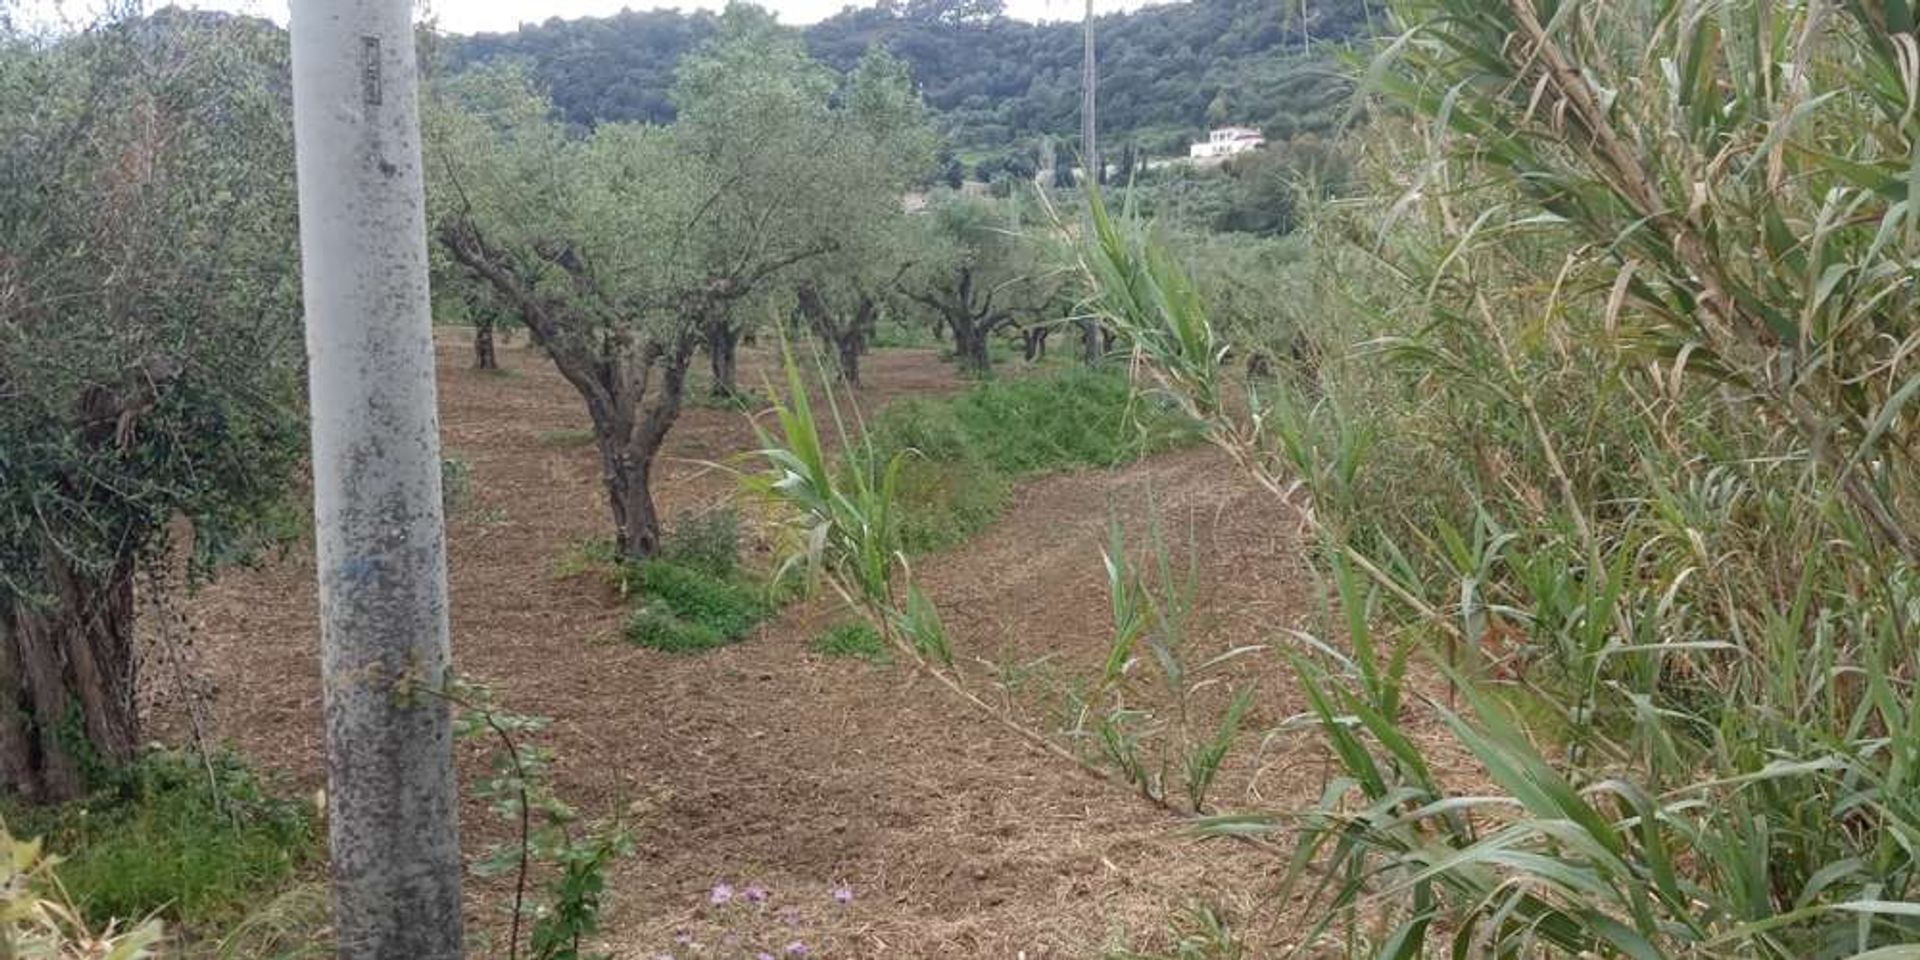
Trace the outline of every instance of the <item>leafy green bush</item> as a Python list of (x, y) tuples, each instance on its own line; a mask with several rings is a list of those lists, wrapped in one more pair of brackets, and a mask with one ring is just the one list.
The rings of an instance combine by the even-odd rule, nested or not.
[[(953, 398), (908, 397), (888, 405), (868, 426), (867, 437), (877, 450), (913, 450), (925, 459), (940, 461), (957, 461), (979, 456), (972, 437), (962, 426), (956, 412), (957, 400)], [(992, 384), (974, 389), (989, 389)]]
[[(598, 931), (607, 870), (611, 861), (633, 853), (632, 835), (617, 822), (584, 822), (578, 809), (555, 794), (551, 776), (554, 754), (539, 736), (551, 724), (548, 718), (514, 713), (498, 706), (490, 689), (455, 678), (439, 695), (460, 709), (455, 729), (460, 737), (493, 745), (490, 776), (474, 781), (474, 796), (512, 830), (510, 839), (492, 845), (471, 867), (479, 877), (518, 876), (511, 905), (506, 956), (539, 960), (582, 960), (581, 941)], [(529, 867), (549, 875), (538, 895), (526, 888)], [(522, 929), (526, 929), (527, 952), (521, 953)]]
[(1130, 415), (1136, 410), (1128, 382), (1117, 374), (1077, 369), (1051, 376), (997, 381), (962, 394), (952, 400), (955, 417), (974, 448), (995, 468), (1012, 475), (1083, 466), (1111, 466), (1133, 460), (1164, 439), (1156, 434), (1166, 429), (1167, 423), (1149, 417), (1143, 425)]
[(876, 629), (865, 622), (848, 622), (831, 627), (814, 640), (812, 647), (815, 652), (828, 657), (854, 658), (877, 662), (889, 660), (885, 642)]
[(1002, 511), (1011, 492), (1011, 479), (974, 459), (948, 462), (910, 458), (902, 461), (897, 486), (901, 514), (899, 528), (902, 547), (911, 553), (929, 552), (956, 545), (990, 524)]
[(224, 753), (207, 759), (167, 752), (150, 754), (124, 770), (105, 775), (105, 786), (85, 799), (56, 807), (13, 810), (7, 818), (19, 835), (40, 837), (60, 858), (54, 873), (85, 917), (97, 924), (139, 920), (157, 912), (192, 930), (236, 921), (318, 852), (313, 827), (305, 805), (273, 797), (238, 758)]

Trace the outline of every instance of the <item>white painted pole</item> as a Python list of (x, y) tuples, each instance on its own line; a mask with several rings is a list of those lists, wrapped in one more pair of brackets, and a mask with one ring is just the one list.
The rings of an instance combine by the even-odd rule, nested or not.
[(292, 0), (291, 37), (302, 260), (312, 417), (312, 448), (328, 766), (331, 873), (338, 956), (352, 960), (438, 960), (462, 956), (461, 873), (450, 715), (445, 701), (416, 690), (443, 686), (449, 669), (449, 629), (415, 57), (410, 0)]

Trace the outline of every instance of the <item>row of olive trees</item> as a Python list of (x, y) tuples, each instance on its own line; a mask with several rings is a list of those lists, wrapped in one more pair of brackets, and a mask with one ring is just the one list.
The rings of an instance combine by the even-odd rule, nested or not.
[[(90, 771), (129, 759), (139, 740), (133, 594), (136, 576), (184, 546), (196, 577), (241, 554), (283, 509), (286, 484), (303, 448), (286, 38), (261, 20), (171, 13), (148, 18), (120, 15), (54, 43), (10, 33), (0, 36), (0, 420), (0, 783), (28, 797), (53, 800), (80, 794)], [(653, 460), (679, 412), (695, 350), (706, 345), (724, 378), (748, 304), (796, 303), (823, 334), (868, 328), (911, 266), (931, 264), (899, 199), (932, 154), (934, 140), (903, 67), (878, 53), (843, 83), (752, 9), (731, 12), (727, 31), (682, 71), (683, 122), (666, 129), (613, 124), (579, 137), (552, 121), (549, 105), (514, 72), (471, 73), (442, 83), (428, 111), (431, 222), (440, 252), (459, 266), (473, 307), (520, 321), (585, 399), (603, 460), (616, 531), (628, 553), (651, 552), (660, 532), (649, 486)], [(859, 349), (841, 351), (853, 380)]]
[(737, 344), (773, 291), (798, 285), (802, 304), (822, 329), (855, 324), (882, 282), (903, 193), (931, 157), (933, 141), (903, 68), (881, 51), (870, 55), (844, 84), (755, 7), (730, 8), (720, 34), (683, 63), (675, 93), (680, 118), (670, 127), (610, 123), (578, 136), (556, 121), (550, 102), (517, 70), (467, 72), (439, 84), (429, 118), (428, 169), (435, 237), (447, 256), (523, 326), (585, 401), (599, 452), (620, 551), (627, 556), (649, 556), (659, 543), (660, 520), (651, 495), (654, 462), (686, 399), (690, 366), (704, 347), (717, 393), (735, 390)]

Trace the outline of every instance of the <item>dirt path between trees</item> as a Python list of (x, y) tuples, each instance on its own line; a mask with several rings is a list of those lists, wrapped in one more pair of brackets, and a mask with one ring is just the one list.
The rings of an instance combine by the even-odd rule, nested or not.
[[(1091, 957), (1116, 946), (1165, 947), (1168, 917), (1190, 903), (1211, 903), (1230, 917), (1266, 916), (1252, 943), (1273, 945), (1287, 936), (1260, 902), (1279, 863), (1243, 846), (1182, 836), (1164, 811), (1041, 755), (904, 668), (819, 657), (808, 643), (832, 615), (823, 602), (799, 606), (740, 644), (704, 655), (668, 655), (619, 643), (620, 603), (591, 581), (555, 577), (554, 564), (575, 543), (605, 533), (606, 515), (580, 403), (541, 357), (516, 347), (501, 350), (505, 374), (471, 372), (463, 343), (441, 343), (441, 398), (446, 454), (469, 465), (471, 493), (451, 523), (452, 612), (457, 664), (513, 711), (550, 717), (559, 793), (590, 816), (623, 815), (638, 838), (638, 852), (612, 870), (603, 947), (621, 958), (778, 955), (797, 940), (816, 957)], [(1191, 648), (1198, 656), (1271, 641), (1315, 612), (1291, 520), (1214, 452), (1192, 447), (1117, 470), (1057, 474), (1020, 485), (1007, 515), (967, 545), (917, 562), (916, 575), (941, 608), (973, 684), (1040, 724), (1050, 724), (1062, 692), (1103, 658), (1109, 613), (1100, 551), (1115, 520), (1140, 544), (1153, 517), (1176, 556), (1198, 556)], [(303, 544), (253, 570), (234, 571), (189, 602), (200, 658), (216, 687), (215, 734), (309, 790), (323, 782), (312, 561)], [(1300, 706), (1291, 680), (1266, 650), (1236, 658), (1198, 699), (1202, 716), (1246, 683), (1260, 690), (1217, 802), (1299, 808), (1317, 797), (1327, 769), (1314, 735), (1275, 729)], [(672, 433), (659, 497), (668, 516), (729, 496), (734, 480), (712, 465), (752, 446), (750, 423), (738, 412), (692, 409)], [(930, 352), (886, 350), (869, 358), (866, 406), (961, 386)], [(470, 898), (474, 929), (498, 929), (501, 888), (477, 883)], [(462, 827), (473, 854), (503, 834), (485, 812), (469, 804)], [(733, 887), (733, 903), (710, 903), (717, 882)], [(484, 769), (477, 746), (463, 760), (466, 776)], [(764, 368), (750, 356), (745, 379), (756, 384)]]

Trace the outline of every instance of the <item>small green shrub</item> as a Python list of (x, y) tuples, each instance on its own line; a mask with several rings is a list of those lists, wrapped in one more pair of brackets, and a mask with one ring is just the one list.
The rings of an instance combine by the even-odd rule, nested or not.
[(678, 616), (707, 626), (731, 637), (741, 635), (765, 617), (768, 612), (766, 605), (753, 589), (741, 584), (716, 578), (697, 570), (667, 561), (651, 561), (641, 566), (637, 582), (644, 598), (662, 603)]
[[(899, 400), (889, 405), (869, 426), (868, 436), (879, 451), (912, 449), (927, 459), (941, 461), (956, 461), (979, 456), (974, 440), (963, 426), (956, 412), (958, 401), (954, 398), (930, 398), (915, 397)], [(976, 386), (975, 391), (990, 389)]]
[(722, 507), (678, 519), (665, 534), (661, 542), (660, 555), (664, 560), (720, 578), (732, 578), (737, 573), (739, 549), (739, 519), (737, 511), (730, 507)]
[(626, 635), (629, 642), (664, 650), (705, 650), (740, 639), (772, 611), (757, 589), (737, 580), (716, 577), (703, 571), (665, 560), (653, 560), (631, 569), (628, 580), (641, 605), (627, 624)]
[(190, 931), (236, 921), (283, 883), (317, 851), (314, 831), (305, 805), (272, 796), (239, 758), (222, 753), (207, 760), (171, 751), (147, 755), (127, 769), (106, 775), (103, 787), (85, 799), (56, 807), (9, 811), (7, 818), (18, 835), (39, 837), (61, 857), (54, 873), (85, 917), (97, 925), (115, 919), (128, 923), (159, 912)]
[(1135, 403), (1127, 380), (1113, 373), (1075, 369), (1056, 375), (1000, 382), (963, 394), (955, 404), (955, 415), (984, 458), (999, 469), (1013, 475), (1080, 466), (1110, 466), (1130, 461), (1164, 444), (1174, 423), (1155, 409)]
[(889, 659), (884, 640), (874, 628), (866, 623), (852, 622), (837, 625), (830, 628), (814, 640), (812, 649), (823, 656), (861, 659), (873, 662), (883, 662)]
[(448, 456), (441, 461), (443, 513), (450, 516), (462, 510), (472, 497), (472, 466), (463, 458), (456, 456)]
[[(608, 864), (633, 852), (632, 836), (618, 821), (584, 822), (578, 809), (555, 794), (551, 778), (554, 753), (539, 738), (550, 723), (549, 718), (517, 714), (498, 707), (489, 688), (455, 679), (440, 695), (460, 709), (456, 727), (459, 737), (492, 744), (492, 776), (475, 780), (473, 795), (514, 830), (511, 839), (492, 845), (472, 868), (478, 877), (516, 875), (521, 879), (511, 904), (506, 956), (539, 960), (577, 960), (602, 954), (582, 954), (581, 941), (598, 932)], [(530, 866), (549, 876), (537, 894), (524, 886)], [(522, 929), (526, 931), (527, 952), (521, 953)]]
[(1012, 480), (976, 459), (953, 462), (934, 461), (910, 457), (903, 462), (898, 481), (901, 512), (900, 532), (901, 546), (911, 553), (925, 553), (957, 545), (990, 524), (1003, 510), (1011, 492)]

